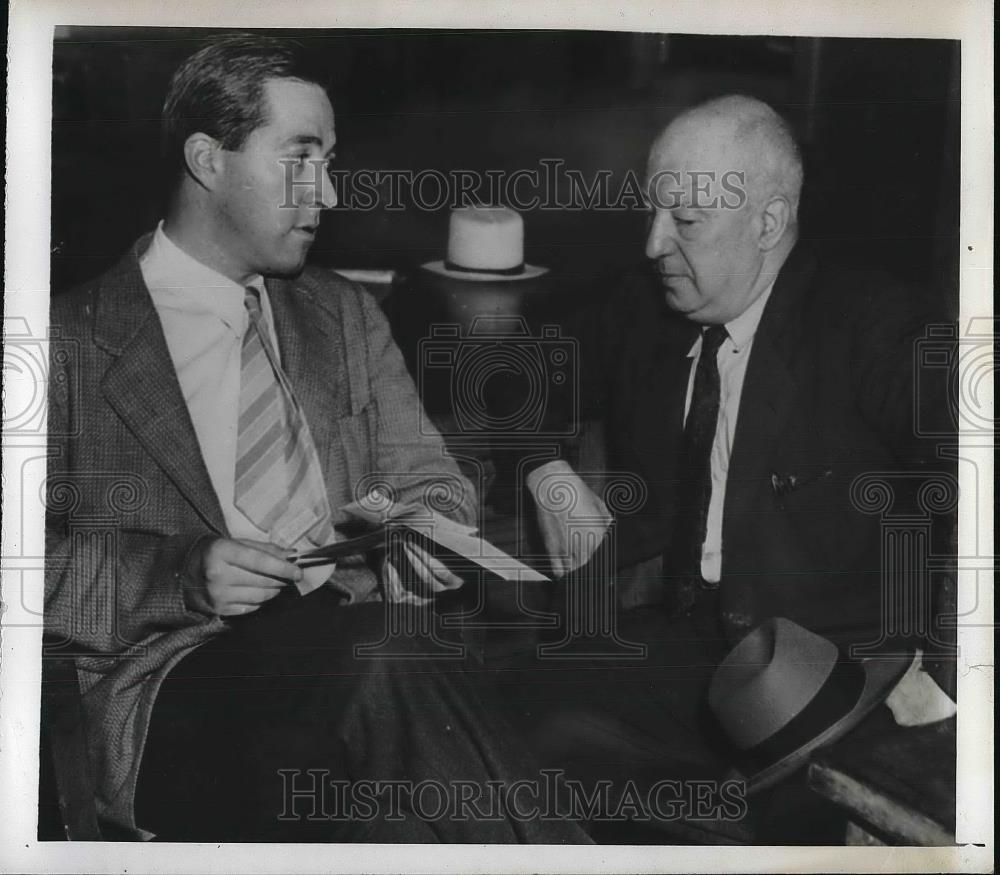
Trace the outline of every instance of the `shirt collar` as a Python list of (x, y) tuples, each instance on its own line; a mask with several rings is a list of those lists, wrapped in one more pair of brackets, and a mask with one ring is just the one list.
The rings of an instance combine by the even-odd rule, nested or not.
[[(744, 312), (724, 325), (735, 352), (738, 352), (752, 340), (758, 327), (765, 307), (773, 289), (773, 279), (763, 292)], [(693, 359), (700, 351), (702, 338), (700, 333), (686, 356)]]
[[(230, 328), (239, 333), (244, 329), (246, 318), (244, 301), (245, 288), (189, 255), (172, 241), (164, 232), (162, 219), (157, 227), (152, 240), (140, 263), (144, 279), (157, 306), (193, 313), (209, 313), (216, 316)], [(263, 277), (257, 275), (248, 282), (265, 295)]]

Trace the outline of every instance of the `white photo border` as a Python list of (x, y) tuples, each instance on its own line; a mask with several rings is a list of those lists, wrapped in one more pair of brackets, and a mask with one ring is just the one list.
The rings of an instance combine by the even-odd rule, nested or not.
[[(19, 318), (34, 336), (43, 336), (48, 323), (53, 32), (56, 25), (344, 28), (372, 27), (581, 29), (680, 33), (961, 39), (961, 326), (992, 325), (993, 255), (993, 4), (982, 0), (810, 0), (719, 0), (604, 3), (600, 0), (533, 3), (458, 0), (357, 2), (306, 0), (283, 4), (244, 0), (181, 0), (169, 4), (147, 0), (12, 0), (9, 11), (5, 260), (5, 330)], [(541, 847), (86, 843), (36, 841), (41, 628), (11, 627), (12, 611), (40, 608), (7, 602), (20, 595), (23, 576), (42, 572), (16, 559), (41, 554), (43, 515), (38, 489), (21, 482), (26, 459), (44, 455), (44, 432), (33, 441), (4, 433), (3, 454), (3, 626), (0, 630), (0, 826), (0, 871), (171, 872), (329, 871), (400, 872), (593, 872), (616, 871), (709, 872), (988, 871), (993, 868), (993, 594), (991, 569), (960, 577), (960, 589), (973, 586), (979, 594), (974, 614), (960, 628), (957, 841), (955, 848)], [(975, 463), (960, 465), (960, 557), (993, 557), (993, 450), (964, 437), (961, 454)], [(9, 379), (4, 371), (5, 409), (17, 409), (38, 388), (28, 376)], [(992, 409), (992, 379), (984, 396)]]

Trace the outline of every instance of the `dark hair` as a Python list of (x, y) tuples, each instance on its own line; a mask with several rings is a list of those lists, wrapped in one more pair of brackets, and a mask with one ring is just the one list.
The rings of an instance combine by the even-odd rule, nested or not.
[(183, 145), (191, 134), (201, 132), (213, 137), (227, 150), (239, 150), (251, 132), (267, 122), (263, 94), (264, 83), (271, 78), (296, 79), (326, 87), (325, 77), (311, 65), (302, 45), (289, 40), (257, 35), (239, 34), (213, 41), (185, 60), (172, 76), (162, 112), (161, 148), (169, 181), (174, 179), (184, 167)]

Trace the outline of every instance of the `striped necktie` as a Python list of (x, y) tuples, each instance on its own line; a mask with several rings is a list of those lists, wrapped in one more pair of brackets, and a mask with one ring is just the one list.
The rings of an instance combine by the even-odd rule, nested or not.
[(284, 548), (302, 546), (303, 542), (324, 545), (333, 539), (332, 517), (318, 456), (305, 419), (278, 361), (263, 320), (259, 290), (249, 286), (244, 297), (249, 321), (243, 340), (241, 359), (241, 381), (235, 477), (235, 505), (261, 530), (267, 532), (272, 542)]

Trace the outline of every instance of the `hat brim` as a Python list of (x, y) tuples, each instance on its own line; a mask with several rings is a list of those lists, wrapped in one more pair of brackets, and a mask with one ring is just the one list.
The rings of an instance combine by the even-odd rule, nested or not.
[(865, 671), (865, 684), (856, 704), (849, 712), (811, 740), (776, 762), (755, 773), (733, 775), (746, 782), (746, 794), (750, 795), (766, 789), (798, 769), (815, 750), (830, 744), (855, 727), (873, 710), (882, 703), (909, 668), (916, 656), (901, 659), (875, 658), (864, 660), (861, 664)]
[(438, 260), (423, 264), (422, 268), (433, 273), (453, 279), (480, 282), (516, 282), (536, 278), (547, 273), (549, 269), (545, 267), (525, 264), (522, 272), (517, 274), (509, 275), (494, 273), (484, 273), (468, 271), (454, 271), (447, 268), (443, 260)]

